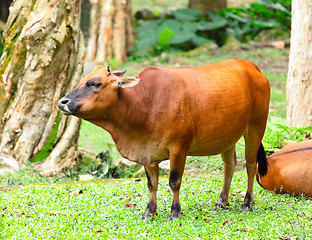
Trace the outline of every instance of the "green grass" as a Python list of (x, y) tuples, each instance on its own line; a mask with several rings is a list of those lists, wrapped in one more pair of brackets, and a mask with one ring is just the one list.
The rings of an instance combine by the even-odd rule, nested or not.
[[(90, 182), (71, 182), (66, 184), (32, 185), (4, 188), (0, 192), (0, 239), (240, 239), (307, 239), (312, 237), (311, 210), (312, 202), (302, 197), (292, 197), (288, 195), (279, 195), (266, 191), (255, 185), (255, 196), (256, 204), (252, 212), (241, 210), (241, 205), (246, 187), (246, 172), (236, 172), (232, 184), (230, 199), (230, 207), (226, 210), (220, 210), (216, 213), (213, 212), (213, 207), (218, 197), (222, 184), (222, 175), (202, 176), (184, 176), (181, 192), (181, 199), (183, 214), (180, 219), (170, 222), (166, 220), (169, 213), (172, 198), (166, 178), (161, 178), (158, 193), (158, 215), (153, 219), (146, 221), (139, 220), (146, 206), (148, 199), (148, 194), (145, 177), (141, 181), (127, 180), (113, 180)], [(73, 196), (69, 193), (81, 189), (84, 193)]]

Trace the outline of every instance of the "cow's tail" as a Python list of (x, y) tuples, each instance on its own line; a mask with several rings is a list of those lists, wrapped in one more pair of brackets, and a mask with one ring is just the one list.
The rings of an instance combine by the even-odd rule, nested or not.
[(268, 168), (268, 164), (266, 154), (262, 143), (261, 143), (258, 150), (257, 156), (257, 160), (258, 168), (257, 175), (264, 176), (267, 174)]

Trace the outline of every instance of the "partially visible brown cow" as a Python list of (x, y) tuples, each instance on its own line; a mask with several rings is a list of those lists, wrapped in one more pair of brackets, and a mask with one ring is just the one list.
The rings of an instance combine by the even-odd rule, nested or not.
[(298, 196), (302, 194), (307, 196), (312, 197), (312, 143), (311, 139), (306, 141), (300, 142), (287, 145), (280, 150), (268, 157), (268, 167), (267, 174), (262, 176), (257, 175), (257, 180), (260, 185), (264, 188), (268, 190), (273, 191), (277, 193), (288, 193), (293, 194)]
[(256, 169), (257, 154), (261, 174), (266, 173), (266, 158), (261, 142), (265, 129), (269, 106), (270, 92), (269, 82), (253, 62), (236, 59), (232, 59), (199, 67), (179, 68), (161, 68), (149, 67), (140, 72), (136, 77), (124, 78), (101, 66), (83, 78), (73, 91), (59, 100), (58, 106), (64, 114), (77, 116), (98, 125), (110, 133), (121, 155), (128, 159), (144, 165), (146, 172), (150, 194), (149, 202), (142, 218), (148, 218), (156, 214), (156, 196), (159, 172), (158, 163), (166, 159), (170, 158), (170, 169), (169, 184), (172, 190), (173, 198), (170, 218), (178, 218), (181, 212), (179, 197), (179, 192), (186, 159), (186, 156), (203, 156), (221, 154), (224, 164), (224, 181), (222, 190), (216, 205), (225, 208), (228, 204), (230, 186), (236, 163), (235, 146), (240, 137), (244, 135), (246, 146), (246, 162), (248, 177), (248, 187), (243, 206), (250, 209), (253, 202), (253, 186)]

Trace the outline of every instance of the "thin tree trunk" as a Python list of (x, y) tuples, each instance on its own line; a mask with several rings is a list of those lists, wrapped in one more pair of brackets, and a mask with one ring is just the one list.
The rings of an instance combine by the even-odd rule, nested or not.
[(312, 50), (312, 2), (309, 0), (292, 0), (292, 19), (291, 42), (288, 77), (287, 80), (286, 93), (287, 115), (287, 121), (292, 125), (297, 127), (308, 126), (312, 125)]
[(227, 7), (227, 0), (189, 0), (188, 5), (189, 8), (193, 9), (197, 9), (202, 10), (202, 11), (204, 15), (208, 12), (206, 11), (219, 11), (222, 9)]
[(126, 61), (129, 49), (134, 46), (135, 41), (131, 15), (131, 0), (90, 0), (91, 7), (90, 16), (90, 31), (88, 43), (87, 56), (87, 61), (93, 61), (97, 63), (103, 63), (115, 59), (120, 62)]
[(31, 159), (37, 156), (37, 160), (47, 159), (37, 166), (47, 173), (59, 172), (63, 166), (71, 167), (75, 164), (74, 153), (77, 148), (77, 143), (80, 121), (76, 118), (62, 116), (57, 109), (57, 100), (75, 86), (80, 79), (83, 65), (84, 55), (83, 38), (80, 29), (80, 0), (59, 1), (55, 0), (17, 0), (12, 4), (10, 15), (3, 33), (4, 41), (4, 51), (0, 61), (0, 119), (0, 163), (8, 169), (16, 170), (24, 166)]

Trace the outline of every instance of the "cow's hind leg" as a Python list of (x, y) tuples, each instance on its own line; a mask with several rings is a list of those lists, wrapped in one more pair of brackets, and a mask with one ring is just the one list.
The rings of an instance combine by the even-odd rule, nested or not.
[(247, 190), (242, 207), (247, 210), (252, 210), (252, 206), (254, 202), (253, 190), (254, 184), (254, 178), (256, 171), (257, 155), (262, 138), (264, 130), (264, 127), (259, 128), (259, 126), (254, 125), (249, 125), (247, 130), (244, 135), (245, 141), (245, 149), (246, 167), (248, 178), (248, 183)]
[(226, 208), (229, 204), (228, 200), (230, 187), (235, 167), (237, 163), (235, 148), (234, 144), (231, 148), (221, 154), (223, 162), (224, 170), (224, 174), (223, 185), (220, 196), (216, 204), (215, 205), (215, 210), (217, 207)]
[(158, 164), (154, 167), (148, 167), (144, 166), (148, 182), (147, 184), (150, 193), (149, 200), (147, 207), (144, 213), (142, 214), (141, 219), (148, 219), (151, 217), (153, 217), (157, 210), (156, 197), (158, 185), (159, 172), (159, 168)]

